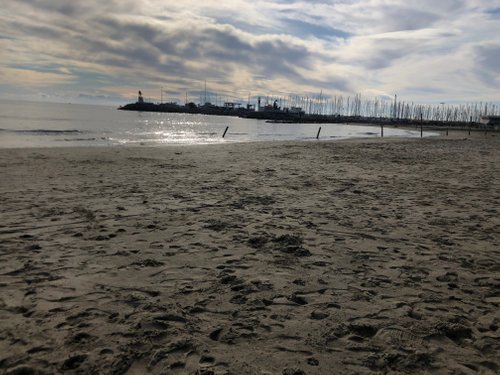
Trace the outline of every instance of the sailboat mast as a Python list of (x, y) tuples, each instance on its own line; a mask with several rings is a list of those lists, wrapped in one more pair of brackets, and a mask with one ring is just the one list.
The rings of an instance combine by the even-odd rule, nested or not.
[(207, 102), (207, 84), (205, 79), (205, 83), (204, 98), (204, 104), (208, 103)]

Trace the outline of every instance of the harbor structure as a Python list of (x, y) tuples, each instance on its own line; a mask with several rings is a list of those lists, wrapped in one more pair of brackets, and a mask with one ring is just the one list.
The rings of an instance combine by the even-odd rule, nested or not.
[(137, 102), (120, 107), (120, 109), (144, 111), (194, 113), (247, 117), (274, 121), (293, 122), (356, 122), (411, 124), (458, 126), (470, 128), (485, 128), (498, 131), (500, 127), (500, 103), (485, 103), (453, 104), (442, 102), (438, 104), (420, 104), (401, 100), (399, 96), (389, 97), (362, 98), (360, 93), (353, 96), (336, 95), (332, 96), (324, 95), (322, 91), (317, 96), (308, 96), (290, 95), (283, 97), (276, 96), (256, 97), (256, 105), (251, 104), (250, 94), (245, 107), (241, 103), (241, 99), (237, 98), (223, 101), (220, 105), (211, 103), (208, 99), (208, 93), (203, 89), (199, 103), (188, 101), (187, 95), (184, 104), (178, 104), (174, 101), (165, 104), (162, 99), (157, 103), (146, 101), (140, 90)]
[(480, 123), (486, 126), (493, 128), (493, 130), (500, 130), (500, 116), (490, 115), (492, 116), (481, 116)]

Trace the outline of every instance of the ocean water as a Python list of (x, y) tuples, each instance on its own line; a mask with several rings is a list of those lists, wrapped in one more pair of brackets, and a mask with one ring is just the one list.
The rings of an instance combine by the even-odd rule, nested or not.
[[(0, 105), (0, 148), (52, 147), (73, 146), (109, 146), (130, 145), (146, 146), (205, 144), (282, 140), (314, 140), (321, 125), (320, 140), (326, 140), (368, 137), (380, 137), (380, 127), (345, 124), (276, 124), (258, 120), (229, 117), (192, 114), (158, 113), (120, 111), (115, 107), (91, 105), (47, 103), (3, 101)], [(420, 131), (390, 128), (384, 127), (384, 137), (420, 137)], [(435, 135), (425, 131), (424, 136)], [(228, 126), (225, 138), (221, 137)]]

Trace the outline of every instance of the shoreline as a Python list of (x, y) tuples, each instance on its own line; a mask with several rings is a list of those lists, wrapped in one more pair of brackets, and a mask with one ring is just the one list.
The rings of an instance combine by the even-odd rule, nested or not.
[[(208, 138), (193, 138), (191, 143), (183, 143), (182, 138), (170, 140), (166, 138), (150, 139), (120, 139), (124, 137), (119, 132), (107, 139), (96, 134), (88, 138), (62, 139), (45, 136), (5, 139), (0, 149), (27, 149), (31, 148), (74, 147), (159, 147), (201, 145), (214, 145), (230, 143), (279, 142), (289, 141), (293, 142), (324, 141), (343, 141), (351, 139), (374, 139), (381, 136), (382, 128), (380, 124), (350, 123), (352, 124), (338, 124), (340, 128), (335, 128), (335, 124), (314, 124), (311, 128), (310, 124), (291, 124), (299, 125), (301, 130), (297, 131), (279, 127), (261, 137), (259, 133), (241, 133), (228, 125), (225, 129), (230, 129), (226, 138), (223, 129), (217, 130)], [(448, 133), (453, 137), (466, 134), (470, 137), (475, 137), (478, 133), (487, 136), (493, 136), (499, 132), (473, 129), (444, 129), (437, 127), (423, 128), (423, 137), (443, 136)], [(420, 138), (420, 128), (404, 124), (383, 126), (384, 138)], [(46, 130), (49, 134), (61, 132), (86, 132), (78, 130)], [(290, 139), (279, 139), (279, 137), (287, 137)], [(234, 138), (231, 131), (235, 131)], [(315, 136), (319, 135), (319, 139)]]
[[(251, 140), (235, 140), (220, 138), (220, 141), (216, 141), (203, 143), (178, 143), (144, 142), (140, 142), (124, 144), (97, 144), (75, 145), (66, 145), (62, 143), (59, 145), (48, 144), (50, 145), (0, 147), (0, 150), (31, 149), (71, 148), (87, 148), (85, 147), (96, 148), (147, 148), (149, 147), (158, 148), (177, 146), (183, 147), (188, 146), (215, 146), (227, 144), (242, 144), (265, 143), (298, 142), (334, 142), (356, 140), (367, 140), (381, 138), (380, 135), (376, 136), (369, 136), (337, 136), (321, 137), (317, 138), (312, 136), (308, 138), (300, 139), (279, 140), (273, 139)], [(411, 139), (420, 138), (416, 135), (412, 137), (405, 135), (385, 135), (384, 139)], [(430, 133), (426, 131), (429, 134), (424, 134), (424, 138), (431, 137), (435, 137), (437, 133)], [(394, 129), (401, 129), (415, 131), (415, 129), (400, 127), (391, 127)], [(378, 128), (376, 125), (369, 125), (370, 127), (374, 126)]]
[[(295, 140), (269, 140), (230, 141), (202, 143), (149, 143), (143, 142), (131, 144), (118, 144), (106, 145), (102, 144), (90, 145), (35, 146), (13, 147), (0, 147), (0, 150), (36, 150), (65, 149), (84, 149), (88, 148), (93, 149), (111, 149), (115, 148), (120, 149), (146, 149), (150, 148), (157, 149), (176, 147), (182, 148), (187, 147), (215, 147), (229, 145), (244, 145), (273, 144), (278, 145), (292, 143), (336, 143), (340, 142), (344, 143), (355, 142), (385, 142), (419, 140), (432, 138), (437, 139), (449, 140), (456, 139), (488, 139), (500, 136), (500, 132), (488, 132), (472, 130), (469, 135), (468, 130), (450, 130), (448, 136), (445, 130), (435, 128), (424, 130), (424, 137), (417, 136), (411, 137), (401, 135), (385, 136), (348, 137), (335, 139), (331, 137), (317, 139), (313, 137), (307, 139)], [(419, 131), (416, 128), (400, 126), (392, 128)], [(375, 124), (369, 125), (364, 125), (380, 128)], [(425, 132), (429, 133), (431, 131), (438, 134), (425, 134)]]
[(73, 147), (0, 149), (1, 191), (0, 249), (0, 372), (136, 374), (330, 374), (333, 368), (340, 373), (497, 373), (500, 369), (498, 272), (500, 261), (500, 137), (465, 133), (419, 138), (372, 138), (314, 142), (284, 141), (165, 147)]

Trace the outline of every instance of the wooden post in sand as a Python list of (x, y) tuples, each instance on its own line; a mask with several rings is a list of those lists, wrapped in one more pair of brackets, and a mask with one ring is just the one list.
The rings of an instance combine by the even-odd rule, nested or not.
[(320, 126), (319, 128), (316, 139), (319, 139), (319, 136), (322, 128)]
[(446, 136), (448, 136), (448, 133), (449, 129), (447, 126), (446, 132)]
[(381, 123), (381, 136), (383, 139), (384, 135), (384, 130), (383, 123)]
[(228, 126), (227, 126), (222, 136), (224, 138), (229, 128)]
[(472, 115), (470, 118), (469, 129), (468, 134), (470, 137), (471, 132), (472, 120)]
[(423, 136), (423, 114), (421, 111), (420, 115), (421, 121), (420, 125), (421, 123), (420, 131), (421, 129), (421, 139)]

